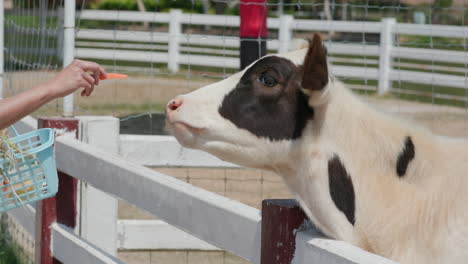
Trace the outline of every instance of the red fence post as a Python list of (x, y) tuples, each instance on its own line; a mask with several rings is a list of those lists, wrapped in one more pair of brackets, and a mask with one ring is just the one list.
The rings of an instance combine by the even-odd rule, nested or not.
[[(50, 225), (56, 221), (72, 228), (76, 227), (77, 205), (77, 180), (63, 173), (58, 172), (59, 182), (59, 186), (57, 196), (37, 202), (36, 211), (36, 228), (35, 251), (35, 263), (40, 264), (55, 264), (60, 262), (53, 257), (51, 253), (51, 230)], [(79, 120), (72, 118), (40, 118), (38, 121), (38, 128), (53, 128), (62, 130), (62, 132), (75, 132), (75, 136), (78, 137)]]
[(296, 200), (290, 199), (272, 199), (268, 200), (264, 200), (262, 204), (262, 212), (261, 255), (261, 264), (290, 264), (294, 255), (295, 249), (295, 243), (296, 232), (307, 218), (305, 214), (300, 207)]
[(267, 24), (267, 17), (268, 13), (266, 0), (241, 0), (239, 9), (240, 17), (240, 26), (239, 30), (240, 42), (240, 68), (241, 70), (259, 58), (266, 54), (266, 38), (268, 33)]

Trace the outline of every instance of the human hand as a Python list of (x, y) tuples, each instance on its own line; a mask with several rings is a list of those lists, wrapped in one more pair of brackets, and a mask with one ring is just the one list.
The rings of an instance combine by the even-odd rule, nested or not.
[(94, 62), (75, 59), (72, 63), (65, 68), (51, 80), (44, 85), (49, 89), (49, 94), (54, 98), (62, 97), (71, 94), (80, 88), (84, 88), (80, 96), (89, 96), (93, 92), (95, 85), (99, 85), (100, 76), (107, 76), (106, 71), (98, 64)]

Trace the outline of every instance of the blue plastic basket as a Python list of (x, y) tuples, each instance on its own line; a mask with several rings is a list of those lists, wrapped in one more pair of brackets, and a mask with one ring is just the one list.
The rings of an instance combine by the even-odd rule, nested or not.
[(53, 150), (54, 136), (54, 132), (51, 128), (40, 129), (21, 135), (11, 126), (16, 136), (10, 139), (2, 138), (0, 140), (14, 144), (19, 150), (9, 147), (8, 150), (14, 159), (13, 161), (5, 155), (0, 156), (0, 194), (0, 212), (6, 211), (23, 205), (24, 204), (44, 199), (56, 195), (58, 188), (58, 180), (54, 154)]

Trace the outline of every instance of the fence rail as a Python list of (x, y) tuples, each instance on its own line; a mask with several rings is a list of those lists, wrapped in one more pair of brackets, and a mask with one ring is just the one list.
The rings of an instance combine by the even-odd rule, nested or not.
[[(362, 56), (378, 56), (379, 65), (369, 65), (356, 60), (352, 63), (365, 64), (360, 66), (345, 65), (334, 66), (336, 75), (347, 78), (378, 80), (376, 91), (381, 94), (391, 91), (399, 93), (402, 87), (392, 88), (392, 81), (401, 81), (418, 84), (446, 86), (464, 89), (468, 88), (467, 76), (460, 76), (466, 69), (468, 62), (467, 51), (455, 51), (426, 48), (401, 47), (394, 41), (397, 35), (406, 35), (468, 39), (468, 28), (460, 26), (432, 25), (419, 25), (404, 23), (398, 23), (392, 18), (384, 19), (380, 22), (338, 21), (330, 21), (295, 19), (291, 16), (286, 15), (279, 18), (268, 18), (269, 29), (278, 30), (278, 39), (268, 39), (267, 48), (281, 53), (295, 46), (292, 31), (312, 31), (380, 34), (379, 45), (350, 43), (339, 43), (325, 40), (325, 44), (332, 55)], [(137, 13), (130, 11), (106, 11), (84, 10), (81, 14), (81, 20), (147, 22), (168, 24), (169, 32), (156, 32), (90, 29), (83, 29), (78, 32), (77, 38), (81, 40), (129, 42), (158, 43), (163, 44), (163, 50), (150, 51), (146, 48), (139, 49), (120, 46), (116, 43), (114, 47), (106, 49), (89, 46), (81, 46), (76, 48), (76, 55), (81, 58), (160, 63), (166, 63), (170, 71), (177, 71), (180, 65), (189, 65), (237, 69), (241, 63), (235, 53), (239, 47), (240, 39), (234, 36), (220, 36), (182, 33), (182, 25), (204, 25), (230, 27), (239, 27), (239, 16), (184, 14), (175, 9), (168, 13)], [(430, 69), (434, 71), (441, 70), (445, 73), (421, 72), (422, 64), (434, 64), (434, 62), (460, 64), (446, 68), (436, 65)], [(399, 63), (400, 59), (420, 61), (412, 66)], [(189, 54), (196, 51), (186, 48), (204, 46), (200, 54)], [(409, 66), (412, 70), (399, 70)], [(229, 48), (228, 52), (223, 52), (224, 48)]]
[(51, 226), (52, 232), (52, 252), (55, 258), (63, 263), (70, 264), (81, 264), (85, 263), (102, 264), (125, 264), (122, 261), (83, 239), (75, 234), (71, 229), (59, 224), (55, 223)]

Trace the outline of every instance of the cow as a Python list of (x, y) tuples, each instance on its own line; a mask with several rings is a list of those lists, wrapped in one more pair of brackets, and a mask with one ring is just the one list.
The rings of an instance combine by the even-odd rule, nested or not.
[(175, 98), (168, 103), (166, 109), (166, 124), (178, 141), (185, 147), (203, 150), (224, 160), (248, 167), (271, 171), (281, 176), (311, 221), (326, 235), (332, 238), (349, 242), (368, 251), (402, 263), (468, 263), (468, 163), (468, 145), (467, 140), (438, 136), (410, 122), (374, 109), (361, 98), (355, 95), (330, 73), (326, 50), (319, 35), (315, 33), (306, 48), (260, 58), (242, 71), (223, 80)]

